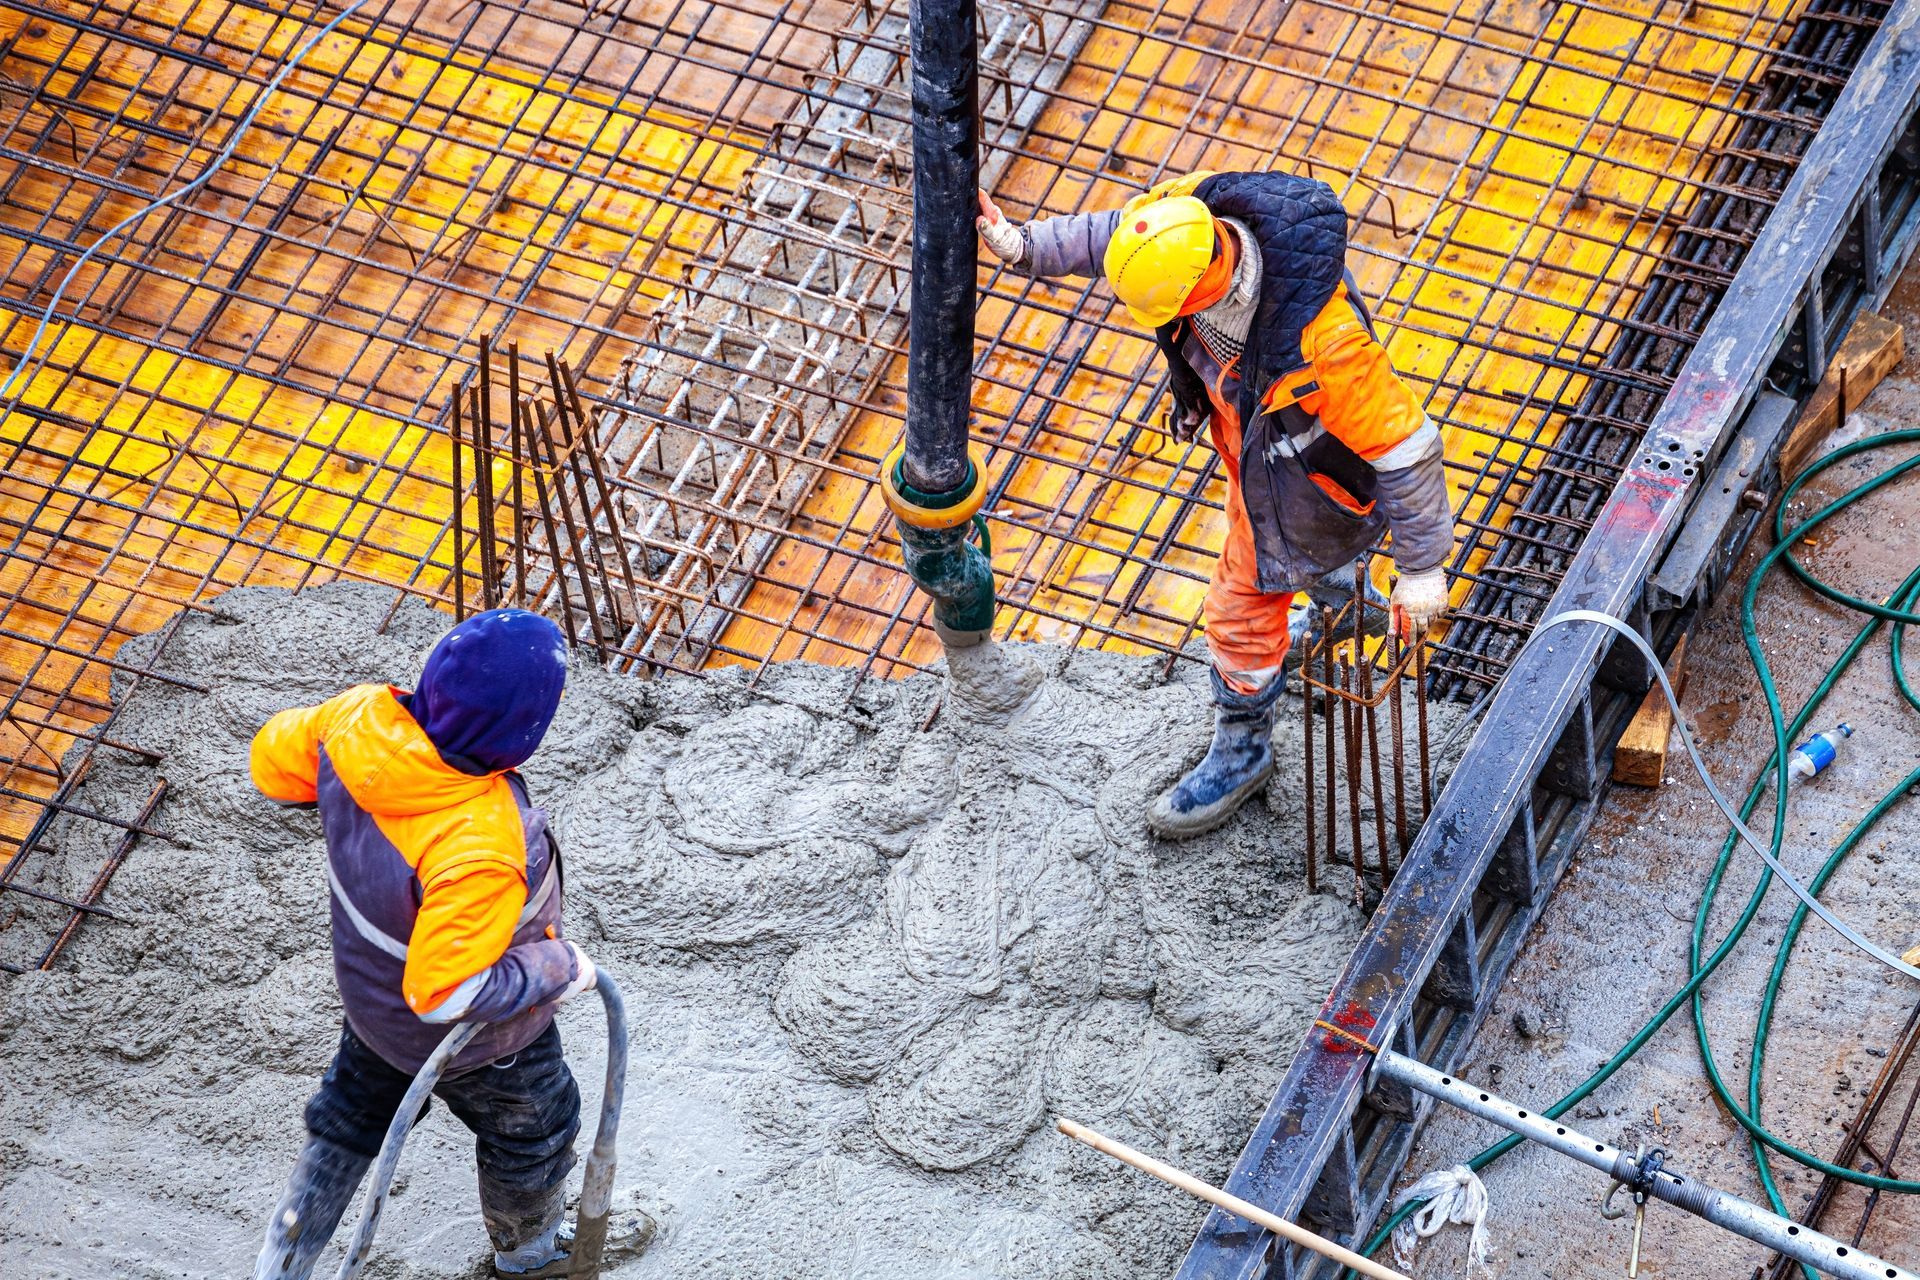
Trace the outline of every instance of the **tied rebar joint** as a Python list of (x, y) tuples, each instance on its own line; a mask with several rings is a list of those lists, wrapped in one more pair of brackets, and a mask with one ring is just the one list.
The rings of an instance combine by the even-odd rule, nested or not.
[[(906, 568), (916, 585), (934, 600), (934, 628), (945, 645), (955, 649), (979, 643), (991, 633), (995, 609), (990, 540), (982, 511), (988, 491), (983, 457), (969, 448), (967, 477), (961, 485), (945, 494), (930, 494), (914, 488), (904, 477), (904, 443), (897, 445), (882, 462), (879, 476), (885, 501), (897, 521)], [(969, 525), (979, 532), (979, 544), (968, 540)]]

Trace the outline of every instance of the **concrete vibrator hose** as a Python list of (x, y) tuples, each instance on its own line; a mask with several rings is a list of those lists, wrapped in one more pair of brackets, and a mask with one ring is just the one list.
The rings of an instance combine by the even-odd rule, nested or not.
[[(616, 982), (605, 969), (596, 967), (595, 989), (601, 996), (607, 1017), (608, 1047), (602, 1102), (594, 1140), (585, 1166), (568, 1275), (583, 1280), (594, 1280), (599, 1275), (609, 1219), (616, 1156), (615, 1145), (624, 1095), (628, 1047), (628, 1029), (623, 997)], [(390, 1123), (363, 1202), (356, 1229), (334, 1280), (354, 1280), (367, 1261), (406, 1136), (446, 1067), (486, 1024), (472, 1021), (452, 1029), (420, 1068)]]

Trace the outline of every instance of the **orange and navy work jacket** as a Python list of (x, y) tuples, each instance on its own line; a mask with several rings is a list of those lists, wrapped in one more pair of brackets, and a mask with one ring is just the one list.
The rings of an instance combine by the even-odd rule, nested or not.
[[(1344, 566), (1390, 531), (1394, 561), (1403, 573), (1441, 565), (1452, 549), (1453, 531), (1440, 433), (1390, 362), (1355, 283), (1345, 270), (1346, 214), (1327, 184), (1282, 173), (1197, 173), (1157, 186), (1148, 196), (1192, 195), (1250, 237), (1258, 253), (1259, 301), (1243, 351), (1227, 357), (1209, 350), (1189, 319), (1178, 318), (1156, 332), (1175, 404), (1193, 420), (1213, 419), (1220, 436), (1238, 441), (1237, 456), (1224, 458), (1251, 527), (1259, 589), (1272, 593), (1302, 589), (1324, 573)], [(1024, 270), (1041, 277), (1096, 274), (1124, 212), (1106, 210), (1028, 222)]]
[(318, 807), (327, 845), (335, 973), (348, 1022), (358, 1037), (400, 1071), (415, 1072), (455, 1021), (479, 1020), (489, 1024), (454, 1062), (457, 1072), (518, 1052), (551, 1022), (551, 1002), (573, 978), (573, 953), (559, 940), (562, 902), (559, 859), (542, 810), (532, 806), (517, 772), (471, 775), (446, 764), (390, 686), (355, 687), (317, 706), (286, 711), (271, 718), (252, 741), (251, 773), (258, 790), (277, 803)]

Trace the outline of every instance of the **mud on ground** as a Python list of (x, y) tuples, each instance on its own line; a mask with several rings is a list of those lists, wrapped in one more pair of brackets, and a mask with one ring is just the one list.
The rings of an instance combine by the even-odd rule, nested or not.
[[(615, 1205), (660, 1218), (658, 1241), (609, 1270), (622, 1277), (1148, 1277), (1172, 1270), (1201, 1216), (1195, 1203), (1050, 1132), (1048, 1118), (1065, 1113), (1215, 1179), (1225, 1174), (1360, 928), (1350, 877), (1330, 871), (1323, 894), (1303, 892), (1295, 701), (1282, 702), (1280, 783), (1221, 832), (1175, 847), (1145, 835), (1143, 806), (1202, 750), (1209, 728), (1202, 671), (1160, 682), (1159, 661), (1035, 648), (1015, 654), (1047, 677), (1030, 703), (1009, 720), (980, 697), (949, 696), (930, 730), (921, 727), (943, 690), (938, 676), (859, 686), (843, 720), (803, 709), (842, 707), (853, 674), (801, 664), (768, 669), (760, 683), (779, 703), (745, 695), (740, 674), (641, 681), (578, 666), (548, 742), (524, 771), (564, 846), (569, 930), (624, 986), (635, 1031)], [(83, 793), (92, 807), (129, 814), (163, 772), (172, 787), (158, 821), (175, 839), (141, 841), (107, 897), (124, 922), (89, 921), (53, 972), (0, 981), (0, 1273), (41, 1277), (232, 1276), (249, 1273), (258, 1234), (301, 1137), (300, 1114), (338, 1035), (318, 819), (265, 803), (247, 782), (247, 741), (269, 714), (364, 681), (410, 681), (446, 618), (407, 606), (377, 635), (391, 592), (344, 584), (302, 593), (237, 590), (182, 626), (160, 665), (212, 688), (206, 696), (148, 681), (123, 712), (116, 736), (168, 753), (157, 770), (103, 750)], [(412, 1137), (369, 1276), (473, 1275), (486, 1261), (466, 1132), (438, 1107)], [(35, 864), (44, 887), (75, 893), (94, 875), (109, 835), (97, 824), (62, 823)], [(603, 1019), (590, 998), (562, 1010), (562, 1030), (590, 1109), (598, 1105)], [(0, 955), (44, 936), (31, 912), (0, 934)]]

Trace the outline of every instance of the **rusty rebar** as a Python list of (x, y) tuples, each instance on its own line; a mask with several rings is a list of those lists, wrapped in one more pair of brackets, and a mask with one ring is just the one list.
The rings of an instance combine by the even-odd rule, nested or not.
[(509, 393), (510, 443), (512, 475), (512, 554), (514, 569), (514, 588), (511, 602), (517, 607), (526, 607), (526, 542), (524, 409), (520, 383), (520, 355), (517, 340), (509, 343)]
[(1315, 755), (1315, 713), (1312, 690), (1305, 677), (1308, 666), (1313, 657), (1310, 644), (1304, 642), (1299, 667), (1302, 674), (1301, 697), (1303, 712), (1303, 807), (1305, 811), (1305, 869), (1307, 889), (1310, 894), (1318, 891), (1317, 868), (1317, 843)]
[(636, 617), (641, 593), (633, 573), (627, 540), (617, 501), (605, 473), (598, 445), (576, 384), (571, 367), (548, 351), (547, 358), (550, 369), (570, 401), (580, 432), (580, 450), (586, 455), (608, 524), (609, 533), (614, 543), (616, 559), (628, 591), (629, 615), (615, 614), (614, 622), (622, 632), (630, 624), (629, 617)]
[[(617, 647), (621, 631), (612, 578), (607, 568), (605, 554), (593, 522), (593, 500), (588, 490), (587, 470), (582, 464), (579, 454), (591, 448), (584, 438), (584, 426), (572, 420), (563, 389), (556, 374), (553, 388), (555, 412), (554, 421), (564, 436), (564, 451), (557, 455), (572, 481), (580, 512), (574, 535), (590, 551), (593, 566), (597, 569), (601, 585), (601, 603), (594, 603), (590, 583), (582, 581), (591, 607), (596, 637), (600, 638), (602, 649), (608, 652)], [(564, 517), (573, 525), (576, 519), (564, 501), (560, 506)], [(556, 476), (556, 486), (564, 489), (565, 481)]]
[[(1867, 1139), (1897, 1082), (1920, 1047), (1920, 1003), (1914, 1004), (1847, 1128), (1831, 1163), (1849, 1168), (1865, 1148)], [(1824, 1173), (1799, 1218), (1799, 1222), (1818, 1229), (1844, 1186), (1838, 1178)], [(1886, 1156), (1879, 1161), (1884, 1173), (1889, 1162), (1898, 1156), (1898, 1149), (1914, 1107), (1914, 1098), (1920, 1098), (1920, 1080), (1916, 1086)], [(1785, 1280), (1800, 1269), (1793, 1260), (1776, 1252), (1765, 1270), (1770, 1280)], [(1858, 1244), (1878, 1202), (1871, 1194), (1863, 1201), (1863, 1212), (1852, 1241)]]
[(76, 932), (85, 916), (92, 913), (113, 915), (97, 905), (116, 871), (122, 865), (138, 838), (149, 826), (168, 790), (168, 781), (163, 776), (157, 780), (130, 828), (124, 830), (79, 901), (72, 904), (73, 910), (66, 924), (44, 950), (36, 967), (43, 971), (49, 969)]
[(1345, 703), (1348, 758), (1349, 807), (1352, 830), (1356, 901), (1359, 902), (1364, 883), (1364, 828), (1361, 803), (1364, 726), (1361, 719), (1367, 710), (1358, 705), (1362, 697), (1360, 668), (1365, 662), (1365, 556), (1354, 562), (1354, 588), (1348, 607), (1352, 614), (1352, 651), (1345, 670), (1344, 681), (1352, 697)]
[[(1365, 885), (1364, 846), (1364, 824), (1362, 818), (1361, 791), (1362, 758), (1361, 743), (1362, 733), (1359, 723), (1360, 709), (1353, 700), (1342, 703), (1350, 839), (1352, 867), (1355, 875), (1355, 902), (1361, 902)], [(1340, 663), (1343, 683), (1351, 686), (1357, 683), (1357, 663), (1349, 660)]]
[(1422, 798), (1421, 818), (1423, 822), (1432, 809), (1432, 772), (1429, 754), (1429, 733), (1427, 703), (1427, 681), (1425, 656), (1426, 644), (1424, 637), (1416, 635), (1413, 639), (1415, 678), (1415, 701), (1417, 720), (1421, 794)]
[(497, 539), (497, 515), (494, 500), (493, 481), (494, 433), (491, 415), (492, 359), (492, 333), (481, 335), (479, 346), (479, 371), (473, 428), (476, 450), (476, 486), (480, 518), (481, 565), (484, 608), (491, 609), (498, 607), (500, 576)]
[(1373, 664), (1363, 659), (1360, 664), (1363, 697), (1368, 703), (1358, 710), (1364, 721), (1372, 791), (1377, 860), (1383, 889), (1390, 881), (1389, 849), (1386, 838), (1385, 797), (1383, 792), (1377, 709), (1372, 705), (1373, 685)]
[(451, 514), (453, 557), (454, 612), (456, 623), (464, 620), (466, 613), (465, 603), (464, 494), (462, 459), (464, 429), (460, 410), (465, 387), (456, 387), (451, 399), (451, 429), (449, 441), (451, 464)]
[(1335, 683), (1334, 618), (1332, 609), (1322, 605), (1322, 637), (1321, 644), (1324, 686), (1328, 690), (1322, 700), (1325, 735), (1325, 795), (1327, 866), (1333, 867), (1338, 860), (1337, 836), (1338, 820), (1336, 770), (1335, 720), (1337, 699), (1331, 693)]
[(494, 592), (493, 540), (490, 534), (493, 517), (490, 490), (491, 459), (487, 448), (480, 383), (476, 382), (469, 390), (468, 414), (469, 442), (474, 454), (474, 491), (476, 510), (476, 529), (475, 538), (479, 564), (480, 590), (480, 608), (487, 611), (495, 607)]
[[(1412, 838), (1407, 823), (1404, 737), (1403, 678), (1396, 673), (1388, 677), (1391, 700), (1390, 710), (1396, 841), (1402, 858), (1406, 855)], [(1390, 669), (1397, 672), (1400, 666), (1402, 643), (1396, 631), (1389, 642)]]
[(539, 441), (544, 434), (544, 421), (538, 433), (532, 427), (544, 411), (530, 400), (523, 403), (521, 409), (536, 491), (536, 502), (542, 526), (545, 531), (551, 569), (549, 580), (562, 625), (570, 648), (578, 648), (580, 643), (566, 582), (563, 557)]
[[(593, 645), (605, 656), (606, 646), (598, 608), (593, 599), (591, 569), (579, 527), (574, 518), (565, 497), (565, 482), (562, 477), (558, 451), (552, 430), (553, 422), (545, 402), (536, 403), (536, 423), (544, 467), (552, 472), (554, 500), (550, 506), (543, 501), (543, 506), (556, 515), (566, 532), (568, 547), (576, 569), (583, 607), (593, 631)], [(570, 608), (563, 575), (556, 574), (556, 581), (562, 587), (561, 596), (563, 608)]]

